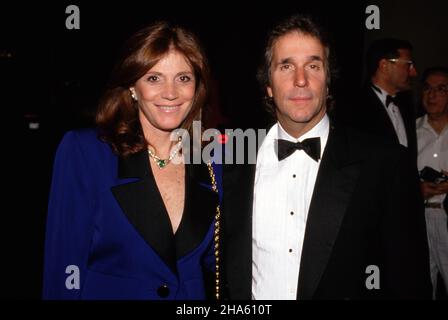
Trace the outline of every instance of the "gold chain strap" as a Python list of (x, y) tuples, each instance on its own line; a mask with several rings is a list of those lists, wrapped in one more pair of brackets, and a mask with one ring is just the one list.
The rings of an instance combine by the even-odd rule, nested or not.
[[(220, 298), (220, 270), (219, 266), (220, 258), (219, 250), (220, 234), (220, 208), (219, 203), (216, 208), (215, 220), (214, 239), (214, 244), (215, 266), (215, 296), (218, 301)], [(207, 165), (212, 185), (212, 190), (218, 194), (218, 190), (216, 180), (213, 168), (211, 163), (207, 163)]]

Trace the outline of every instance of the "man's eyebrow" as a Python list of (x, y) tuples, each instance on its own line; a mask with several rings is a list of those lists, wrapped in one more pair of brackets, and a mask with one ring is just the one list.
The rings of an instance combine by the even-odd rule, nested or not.
[(323, 58), (317, 55), (313, 55), (309, 57), (308, 61), (319, 61), (323, 62)]
[(292, 63), (294, 59), (292, 57), (289, 57), (281, 59), (278, 63), (276, 63), (277, 65), (286, 64)]
[[(294, 59), (291, 57), (287, 57), (280, 60), (280, 61), (275, 64), (278, 65), (293, 63)], [(307, 62), (318, 61), (319, 61), (323, 62), (323, 58), (318, 55), (312, 55), (308, 57), (307, 58)]]
[(310, 61), (316, 61), (314, 60), (323, 61), (325, 60), (320, 56), (310, 56)]

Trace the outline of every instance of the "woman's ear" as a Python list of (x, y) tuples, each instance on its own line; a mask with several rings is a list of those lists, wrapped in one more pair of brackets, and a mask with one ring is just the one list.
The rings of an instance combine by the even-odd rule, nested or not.
[(268, 97), (272, 99), (273, 97), (273, 95), (272, 88), (269, 86), (266, 87), (266, 92), (268, 96)]
[(136, 89), (132, 87), (130, 88), (129, 89), (131, 93), (131, 96), (134, 101), (137, 101), (138, 100), (135, 90)]

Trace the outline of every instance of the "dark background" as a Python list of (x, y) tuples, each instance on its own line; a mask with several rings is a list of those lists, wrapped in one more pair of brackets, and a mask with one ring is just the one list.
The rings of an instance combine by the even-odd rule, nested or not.
[[(192, 29), (202, 41), (209, 57), (215, 89), (213, 93), (213, 125), (223, 127), (252, 127), (265, 124), (269, 119), (261, 107), (260, 92), (255, 77), (256, 71), (261, 59), (265, 34), (272, 24), (282, 18), (294, 13), (311, 13), (332, 33), (339, 74), (333, 89), (337, 107), (342, 107), (362, 82), (364, 47), (373, 39), (385, 36), (405, 37), (416, 46), (415, 55), (425, 68), (433, 64), (447, 64), (446, 1), (375, 1), (331, 2), (318, 0), (312, 2), (290, 1), (275, 1), (250, 4), (243, 2), (179, 2), (126, 1), (114, 3), (78, 1), (42, 4), (21, 3), (1, 4), (0, 23), (0, 60), (3, 149), (3, 206), (1, 224), (1, 298), (24, 299), (40, 299), (45, 220), (54, 151), (64, 132), (74, 128), (92, 126), (96, 104), (106, 83), (119, 48), (125, 39), (138, 29), (155, 20), (165, 19), (182, 24)], [(370, 31), (365, 28), (365, 9), (368, 4), (377, 4), (381, 11), (381, 30)], [(65, 29), (66, 5), (77, 4), (80, 10), (80, 30)], [(30, 129), (30, 123), (39, 123), (39, 129)]]

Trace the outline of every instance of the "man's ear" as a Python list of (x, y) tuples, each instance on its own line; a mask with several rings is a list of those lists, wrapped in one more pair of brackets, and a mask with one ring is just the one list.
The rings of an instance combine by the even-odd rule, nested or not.
[(379, 71), (383, 73), (387, 72), (388, 68), (388, 66), (389, 64), (387, 59), (384, 58), (379, 61), (379, 68), (377, 69), (381, 70)]

